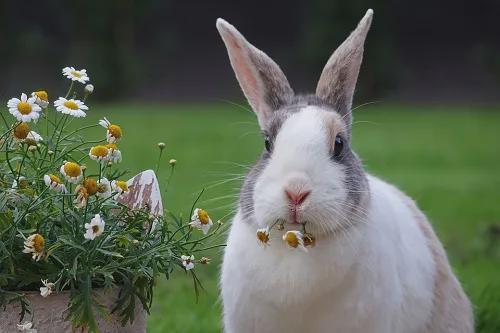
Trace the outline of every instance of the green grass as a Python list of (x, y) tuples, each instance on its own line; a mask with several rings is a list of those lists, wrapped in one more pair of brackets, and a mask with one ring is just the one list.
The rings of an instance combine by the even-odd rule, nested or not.
[[(460, 280), (475, 304), (481, 333), (499, 331), (500, 295), (500, 178), (500, 114), (498, 109), (480, 109), (388, 106), (362, 107), (355, 111), (354, 147), (363, 160), (367, 170), (398, 186), (415, 199), (434, 224)], [(240, 183), (237, 176), (256, 159), (263, 145), (253, 114), (237, 106), (227, 105), (159, 106), (112, 106), (97, 107), (89, 117), (94, 121), (104, 115), (124, 127), (125, 137), (121, 146), (125, 166), (133, 172), (153, 167), (156, 163), (158, 150), (155, 143), (162, 141), (168, 143), (158, 176), (164, 185), (168, 174), (168, 160), (175, 157), (178, 162), (168, 193), (164, 198), (167, 207), (175, 211), (189, 212), (190, 206), (200, 189), (208, 186), (200, 205), (208, 209), (213, 219), (221, 218), (230, 213)], [(198, 271), (206, 290), (196, 302), (189, 276), (180, 271), (169, 281), (159, 281), (153, 309), (149, 321), (148, 332), (220, 332), (220, 304), (218, 300), (217, 278), (220, 255), (215, 251), (211, 266), (199, 267)], [(214, 183), (237, 178), (218, 185)]]

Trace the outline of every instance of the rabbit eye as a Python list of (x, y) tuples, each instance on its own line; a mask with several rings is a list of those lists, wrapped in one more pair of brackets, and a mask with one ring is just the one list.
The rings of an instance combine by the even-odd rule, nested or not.
[(265, 147), (268, 153), (269, 152), (270, 154), (271, 150), (271, 143), (268, 137), (266, 137), (265, 140)]
[(333, 155), (334, 158), (337, 159), (341, 156), (344, 146), (343, 140), (341, 136), (339, 135), (337, 135), (335, 139)]

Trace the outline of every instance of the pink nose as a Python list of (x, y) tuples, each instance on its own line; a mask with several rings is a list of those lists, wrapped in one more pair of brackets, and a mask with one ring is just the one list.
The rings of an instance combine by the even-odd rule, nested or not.
[(310, 191), (305, 191), (297, 192), (286, 189), (285, 188), (285, 193), (287, 197), (292, 204), (297, 206), (302, 204), (310, 194), (312, 192)]

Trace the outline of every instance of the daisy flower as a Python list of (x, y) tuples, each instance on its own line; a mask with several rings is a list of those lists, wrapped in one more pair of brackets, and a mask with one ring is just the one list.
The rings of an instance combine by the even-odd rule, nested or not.
[(61, 166), (60, 170), (61, 174), (65, 177), (67, 181), (71, 183), (76, 184), (80, 182), (82, 178), (82, 170), (81, 166), (74, 162), (66, 162)]
[(87, 191), (88, 195), (95, 195), (98, 191), (98, 185), (96, 180), (92, 178), (86, 178), (83, 182), (82, 184), (83, 186)]
[(108, 159), (108, 160), (114, 163), (118, 163), (122, 161), (122, 156), (121, 152), (118, 148), (116, 144), (112, 143), (109, 143), (105, 145), (109, 152)]
[(66, 67), (62, 69), (62, 71), (63, 75), (67, 78), (72, 80), (73, 81), (77, 81), (84, 84), (88, 81), (90, 80), (88, 74), (86, 73), (86, 69), (77, 70), (73, 67)]
[(103, 145), (92, 146), (89, 152), (89, 157), (94, 160), (100, 162), (106, 162), (108, 159), (109, 151), (107, 147)]
[(84, 237), (85, 239), (92, 240), (99, 236), (103, 233), (105, 225), (104, 221), (99, 214), (95, 214), (95, 217), (91, 219), (91, 223), (85, 223), (86, 233), (85, 231)]
[(101, 178), (97, 183), (97, 191), (96, 195), (101, 198), (107, 198), (111, 196), (112, 194), (111, 184), (107, 178)]
[(192, 216), (189, 225), (200, 230), (206, 235), (213, 224), (213, 223), (208, 214), (205, 210), (198, 208), (197, 207), (194, 211)]
[(25, 322), (21, 324), (17, 324), (17, 329), (22, 332), (25, 331), (32, 331), (33, 324), (30, 322)]
[(307, 250), (304, 245), (303, 234), (299, 231), (287, 231), (283, 236), (283, 240), (292, 248), (300, 248), (306, 252), (307, 252)]
[(41, 296), (45, 298), (46, 297), (50, 295), (53, 291), (55, 285), (53, 285), (55, 284), (47, 281), (49, 280), (41, 280), (41, 281), (43, 285), (44, 286), (40, 287), (40, 292)]
[(65, 193), (67, 192), (65, 185), (64, 185), (59, 177), (55, 175), (51, 174), (46, 174), (48, 175), (44, 175), (44, 181), (46, 185), (56, 192)]
[(107, 118), (105, 118), (101, 120), (100, 119), (99, 123), (101, 126), (107, 129), (107, 140), (109, 143), (113, 143), (117, 141), (122, 137), (123, 133), (121, 127), (117, 125), (111, 124)]
[(27, 137), (30, 132), (30, 128), (28, 124), (24, 122), (22, 122), (14, 128), (12, 133), (13, 133), (14, 138), (18, 141), (21, 141), (27, 138)]
[(35, 98), (35, 103), (43, 109), (47, 107), (49, 104), (47, 91), (36, 91), (31, 94), (31, 96)]
[(183, 255), (181, 255), (181, 258), (182, 264), (186, 271), (194, 268), (194, 259), (195, 261), (194, 255), (189, 256)]
[(24, 248), (22, 252), (25, 253), (31, 253), (32, 255), (32, 259), (39, 261), (43, 255), (44, 252), (45, 240), (43, 236), (39, 234), (33, 234), (26, 239), (24, 243)]
[(126, 181), (117, 180), (113, 180), (111, 183), (111, 188), (113, 192), (117, 192), (117, 197), (120, 195), (129, 191), (128, 185)]
[(59, 97), (54, 103), (56, 110), (64, 114), (68, 114), (75, 117), (85, 117), (86, 115), (85, 110), (88, 110), (88, 108), (82, 101), (73, 99), (67, 99), (63, 97)]
[(30, 131), (27, 136), (23, 141), (25, 143), (26, 143), (31, 146), (35, 146), (41, 141), (43, 141), (43, 137), (36, 132), (34, 131)]
[(12, 185), (12, 189), (25, 189), (29, 187), (29, 183), (27, 179), (23, 176), (20, 176), (19, 179), (19, 181), (15, 179), (14, 180)]
[(269, 231), (269, 227), (264, 227), (266, 228), (261, 228), (257, 230), (256, 235), (257, 238), (262, 245), (268, 245), (269, 243), (270, 235)]
[(39, 120), (38, 119), (40, 115), (41, 107), (35, 103), (36, 99), (35, 97), (28, 98), (26, 94), (22, 92), (21, 99), (16, 98), (12, 98), (8, 101), (7, 106), (11, 114), (16, 117), (18, 121), (27, 122)]
[(89, 194), (86, 188), (82, 185), (78, 185), (75, 189), (76, 198), (73, 202), (76, 208), (80, 209), (85, 207), (87, 203), (89, 196)]

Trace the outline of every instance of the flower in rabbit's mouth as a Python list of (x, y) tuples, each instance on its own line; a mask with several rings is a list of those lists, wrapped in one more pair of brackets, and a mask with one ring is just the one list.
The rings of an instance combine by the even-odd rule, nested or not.
[(304, 233), (303, 238), (303, 242), (305, 247), (312, 246), (310, 247), (314, 247), (316, 243), (316, 239), (312, 234), (308, 233)]
[(24, 245), (23, 253), (31, 253), (32, 255), (32, 259), (39, 261), (43, 255), (44, 251), (45, 244), (45, 240), (43, 236), (39, 234), (34, 234), (30, 236), (25, 240)]
[(195, 261), (194, 255), (189, 256), (183, 255), (181, 257), (182, 264), (186, 271), (194, 268), (194, 259)]
[(266, 227), (257, 230), (256, 235), (257, 238), (262, 245), (268, 245), (270, 237), (269, 228), (270, 227)]
[(41, 280), (41, 281), (43, 285), (44, 286), (40, 287), (40, 293), (42, 297), (46, 297), (50, 295), (53, 291), (55, 285), (53, 285), (55, 284), (47, 281), (49, 280)]
[(121, 152), (118, 148), (116, 144), (112, 143), (109, 143), (104, 146), (108, 149), (109, 153), (108, 154), (108, 160), (114, 163), (118, 163), (122, 161), (122, 157)]
[(288, 231), (283, 235), (283, 239), (287, 244), (289, 247), (294, 248), (299, 248), (307, 252), (307, 250), (304, 245), (304, 241), (302, 232), (294, 230), (292, 231)]
[(123, 133), (121, 127), (117, 125), (113, 124), (106, 118), (103, 119), (98, 122), (101, 126), (107, 129), (107, 139), (108, 143), (113, 143), (117, 141), (122, 137)]
[(47, 92), (42, 90), (43, 91), (37, 91), (32, 93), (31, 96), (35, 98), (35, 103), (44, 109), (45, 108), (49, 105), (48, 95)]
[(86, 74), (86, 69), (77, 70), (73, 67), (66, 67), (62, 69), (62, 71), (63, 75), (67, 78), (72, 80), (73, 81), (77, 81), (84, 84), (88, 81), (89, 81), (89, 77), (87, 73)]
[(18, 121), (27, 122), (34, 121), (38, 120), (41, 111), (41, 107), (35, 103), (37, 98), (33, 97), (28, 98), (28, 96), (23, 92), (20, 99), (16, 98), (12, 98), (8, 101), (7, 106), (9, 108), (9, 112), (15, 117), (16, 117)]
[(67, 99), (63, 97), (59, 97), (54, 103), (54, 105), (57, 111), (66, 114), (79, 118), (82, 117), (86, 117), (86, 114), (85, 110), (88, 110), (88, 108), (82, 101), (73, 99)]
[(71, 183), (76, 184), (80, 182), (83, 176), (82, 173), (82, 167), (76, 163), (74, 162), (66, 162), (61, 166), (60, 170), (61, 174), (65, 177), (67, 181)]
[(211, 219), (206, 211), (200, 208), (196, 208), (194, 211), (189, 224), (190, 226), (198, 229), (202, 231), (204, 233), (202, 234), (207, 234), (213, 223)]
[(94, 239), (102, 234), (104, 230), (105, 224), (104, 220), (103, 220), (99, 214), (95, 214), (95, 217), (91, 219), (91, 223), (86, 223), (85, 225), (86, 231), (84, 235), (84, 238), (90, 240), (94, 240)]
[(108, 160), (109, 156), (109, 151), (107, 147), (103, 145), (92, 146), (89, 152), (89, 157), (92, 159), (100, 162), (104, 162)]
[(64, 193), (66, 193), (66, 188), (59, 177), (55, 175), (51, 174), (48, 174), (44, 176), (44, 180), (45, 184), (53, 190), (57, 192)]

